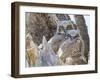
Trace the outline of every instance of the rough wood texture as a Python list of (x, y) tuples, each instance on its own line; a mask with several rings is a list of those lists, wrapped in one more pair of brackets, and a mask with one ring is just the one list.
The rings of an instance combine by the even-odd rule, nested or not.
[(38, 45), (41, 43), (43, 35), (45, 36), (48, 41), (54, 34), (55, 31), (56, 33), (56, 25), (57, 24), (53, 23), (54, 22), (50, 20), (48, 14), (34, 13), (26, 13), (26, 24), (28, 28), (28, 33), (29, 31), (32, 36), (34, 42)]
[(76, 24), (78, 27), (80, 31), (80, 36), (81, 34), (83, 41), (84, 39), (85, 50), (84, 54), (88, 62), (89, 49), (89, 37), (86, 23), (84, 17), (81, 15), (75, 15)]

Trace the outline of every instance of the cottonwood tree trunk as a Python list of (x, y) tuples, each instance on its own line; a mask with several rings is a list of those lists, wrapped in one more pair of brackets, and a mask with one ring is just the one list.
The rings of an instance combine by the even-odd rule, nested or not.
[(84, 17), (85, 16), (80, 15), (76, 15), (74, 16), (75, 18), (76, 24), (80, 31), (80, 36), (81, 34), (83, 41), (84, 39), (84, 44), (85, 48), (84, 53), (85, 56), (87, 61), (88, 61), (89, 49), (89, 37), (86, 23)]
[(48, 14), (42, 13), (34, 13), (28, 12), (30, 13), (27, 12), (25, 16), (26, 20), (26, 33), (29, 32), (32, 36), (34, 43), (36, 43), (38, 45), (42, 43), (42, 39), (43, 35), (45, 36), (48, 41), (54, 34), (52, 33), (56, 32), (56, 27), (52, 22), (54, 21), (50, 21), (49, 18)]

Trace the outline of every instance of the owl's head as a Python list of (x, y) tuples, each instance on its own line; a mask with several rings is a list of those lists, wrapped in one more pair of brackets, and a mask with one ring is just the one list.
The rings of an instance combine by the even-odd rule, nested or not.
[(71, 39), (71, 40), (79, 37), (79, 30), (78, 30), (72, 29), (74, 30), (67, 30), (67, 37)]

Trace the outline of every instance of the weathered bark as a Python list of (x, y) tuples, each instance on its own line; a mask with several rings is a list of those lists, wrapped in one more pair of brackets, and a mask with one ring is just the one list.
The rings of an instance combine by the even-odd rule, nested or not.
[(28, 31), (25, 32), (29, 32), (32, 36), (34, 42), (38, 45), (41, 43), (42, 43), (42, 39), (43, 35), (46, 36), (47, 41), (48, 40), (53, 36), (55, 31), (56, 31), (56, 27), (54, 23), (52, 23), (54, 22), (50, 20), (48, 14), (40, 13), (26, 13), (26, 27)]
[(26, 47), (25, 45), (26, 49), (26, 63), (28, 63), (27, 67), (28, 66), (30, 67), (35, 66), (38, 55), (38, 49), (35, 43), (34, 43), (30, 34), (27, 34), (26, 37)]
[(84, 39), (84, 44), (85, 48), (84, 55), (85, 56), (87, 61), (88, 61), (89, 49), (89, 37), (86, 23), (84, 17), (81, 15), (75, 15), (76, 24), (78, 28), (80, 31), (80, 36), (81, 34), (83, 41)]

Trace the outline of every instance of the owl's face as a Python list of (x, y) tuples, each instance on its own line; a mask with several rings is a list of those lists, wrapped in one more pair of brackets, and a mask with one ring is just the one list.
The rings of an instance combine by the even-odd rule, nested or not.
[(75, 39), (79, 37), (79, 30), (69, 30), (67, 31), (67, 35), (70, 39), (71, 37), (71, 40)]

